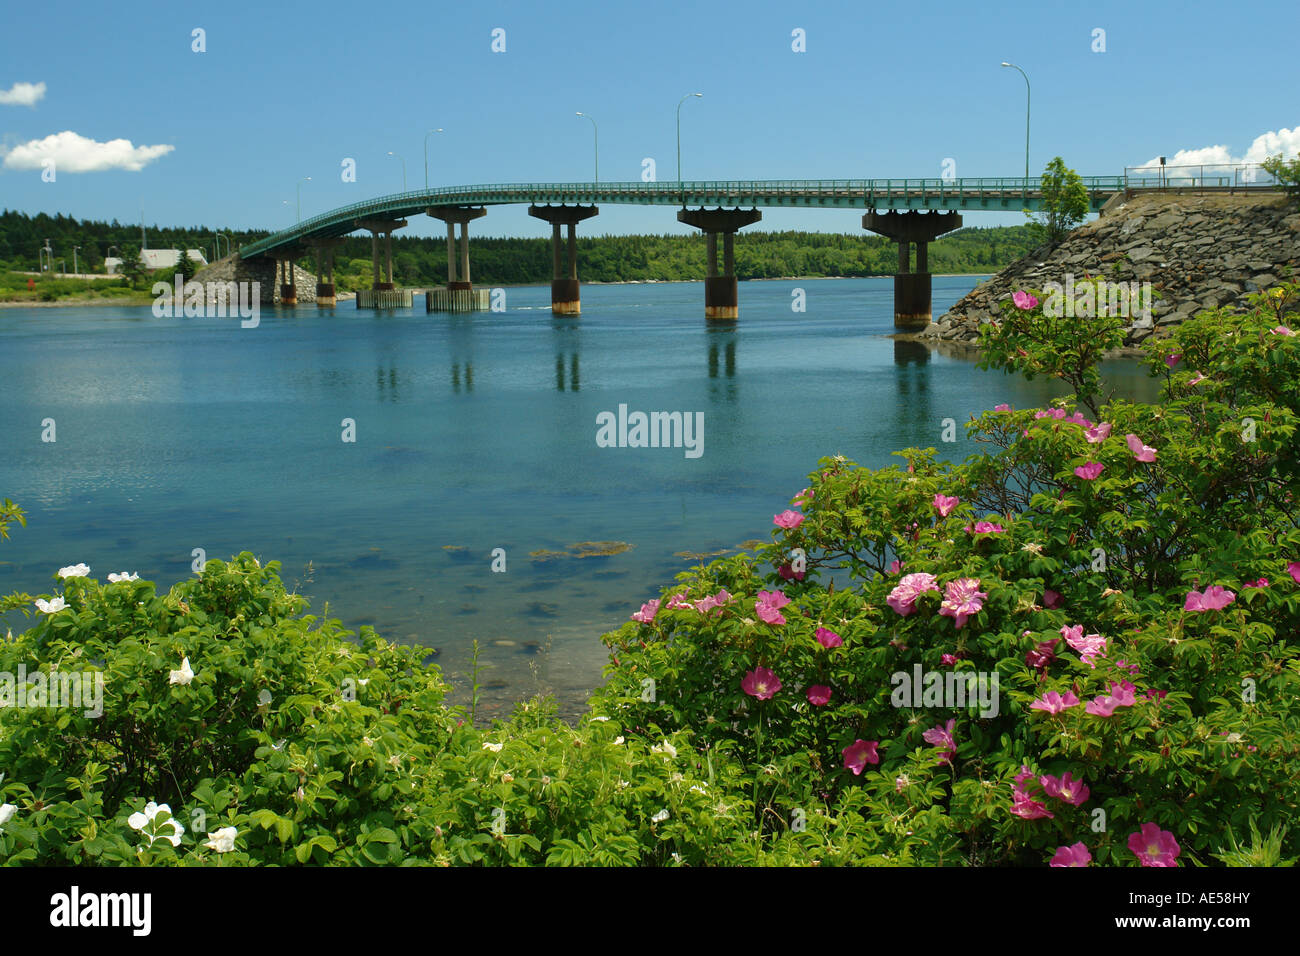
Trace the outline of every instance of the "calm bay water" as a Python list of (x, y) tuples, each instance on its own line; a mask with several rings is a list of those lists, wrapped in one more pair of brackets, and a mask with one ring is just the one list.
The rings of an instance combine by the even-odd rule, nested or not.
[[(842, 454), (865, 465), (888, 465), (896, 448), (934, 445), (956, 460), (975, 450), (973, 443), (939, 444), (942, 418), (964, 419), (998, 403), (1038, 405), (1060, 389), (974, 368), (974, 363), (892, 340), (892, 279), (742, 283), (740, 320), (729, 328), (706, 325), (700, 283), (584, 287), (581, 318), (552, 317), (547, 287), (509, 288), (506, 312), (451, 316), (413, 310), (265, 309), (258, 329), (240, 329), (237, 319), (156, 319), (148, 308), (0, 309), (0, 492), (28, 510), (29, 524), (0, 545), (0, 593), (57, 591), (52, 575), (61, 566), (85, 561), (101, 581), (109, 571), (134, 570), (165, 588), (190, 574), (193, 548), (222, 559), (243, 550), (282, 562), (285, 579), (353, 629), (368, 623), (390, 639), (429, 646), (463, 700), (471, 639), (484, 647), (489, 715), (537, 691), (554, 692), (570, 716), (600, 679), (607, 652), (598, 639), (694, 561), (678, 552), (713, 552), (772, 534), (772, 522), (823, 455)], [(704, 412), (704, 455), (691, 459), (679, 449), (598, 448), (596, 416), (623, 403), (631, 410)], [(975, 277), (934, 279), (934, 310), (939, 314), (975, 285)], [(608, 556), (573, 556), (579, 542), (627, 542), (632, 550)], [(1113, 363), (1114, 382), (1142, 394), (1146, 383), (1131, 363)], [(506, 549), (506, 573), (490, 572), (494, 548)], [(807, 290), (806, 313), (790, 310), (795, 287)], [(57, 422), (57, 443), (41, 442), (41, 422)], [(356, 443), (341, 441), (345, 417), (356, 420)]]

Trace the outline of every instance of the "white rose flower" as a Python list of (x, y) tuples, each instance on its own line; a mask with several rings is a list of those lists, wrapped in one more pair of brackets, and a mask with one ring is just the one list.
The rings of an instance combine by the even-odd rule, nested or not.
[(651, 823), (660, 823), (666, 821), (670, 816), (669, 810), (666, 807), (654, 815), (651, 819)]
[(191, 668), (188, 658), (184, 656), (180, 669), (169, 671), (169, 684), (175, 684), (188, 685), (192, 680), (195, 675)]
[(89, 574), (89, 568), (85, 563), (80, 563), (75, 565), (64, 567), (59, 570), (58, 574), (60, 578), (84, 577)]
[(655, 745), (650, 748), (652, 752), (664, 753), (673, 758), (677, 757), (677, 752), (674, 746), (665, 740), (661, 745)]
[(14, 817), (18, 808), (14, 805), (5, 803), (0, 805), (0, 826), (2, 826)]
[(482, 745), (482, 749), (496, 752), (500, 752), (504, 746), (499, 743), (486, 742)]
[[(151, 825), (159, 813), (166, 812), (170, 817), (171, 811), (168, 804), (158, 804), (150, 800), (143, 813), (139, 812), (133, 813), (128, 819), (128, 825), (138, 831), (143, 831), (145, 827)], [(162, 826), (170, 826), (173, 832), (169, 834), (163, 833), (155, 835), (151, 832), (145, 834), (151, 846), (159, 838), (169, 840), (173, 846), (179, 846), (185, 829), (176, 819), (170, 819)]]
[(231, 852), (234, 848), (234, 843), (238, 830), (234, 827), (226, 827), (210, 833), (210, 839), (203, 845), (219, 853)]
[(49, 601), (42, 599), (37, 599), (33, 602), (39, 611), (48, 614), (53, 614), (63, 610), (67, 607), (65, 600), (62, 596), (58, 596)]
[(107, 578), (110, 583), (131, 582), (139, 579), (138, 573), (119, 572), (121, 573), (108, 573)]

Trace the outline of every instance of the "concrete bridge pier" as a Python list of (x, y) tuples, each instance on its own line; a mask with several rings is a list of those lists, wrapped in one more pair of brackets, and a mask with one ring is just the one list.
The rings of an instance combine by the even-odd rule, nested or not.
[[(868, 212), (862, 218), (863, 228), (897, 241), (899, 250), (899, 265), (895, 280), (895, 328), (912, 331), (924, 328), (932, 321), (931, 290), (931, 275), (928, 270), (928, 243), (942, 235), (961, 227), (963, 218), (956, 212), (940, 212), (896, 211), (892, 210), (884, 213)], [(916, 243), (916, 272), (910, 269), (910, 245)]]
[[(395, 288), (393, 280), (391, 237), (393, 232), (408, 225), (407, 221), (404, 219), (388, 221), (356, 221), (356, 226), (372, 232), (372, 289), (379, 291), (390, 291)], [(379, 238), (382, 233), (385, 241), (386, 279), (381, 281), (379, 249)]]
[(318, 279), (316, 287), (316, 305), (323, 307), (335, 306), (337, 300), (334, 282), (334, 248), (343, 240), (339, 238), (323, 238), (313, 240), (313, 250), (317, 265)]
[[(529, 205), (529, 215), (550, 223), (552, 227), (553, 274), (552, 289), (552, 312), (558, 315), (577, 315), (581, 313), (580, 294), (576, 256), (576, 223), (598, 215), (598, 207), (562, 206), (544, 206)], [(566, 276), (562, 266), (561, 225), (567, 226), (568, 267)]]
[[(705, 314), (707, 320), (731, 321), (738, 318), (738, 286), (734, 268), (734, 235), (740, 228), (761, 221), (762, 214), (756, 208), (746, 211), (738, 209), (727, 210), (719, 209), (680, 210), (677, 215), (679, 221), (699, 228), (705, 232), (707, 253), (707, 273), (705, 281)], [(717, 238), (720, 233), (723, 238), (723, 266), (719, 272), (717, 249)]]
[(283, 248), (276, 254), (276, 278), (280, 285), (280, 305), (297, 305), (297, 297), (294, 261), (300, 255), (301, 250), (294, 248)]
[[(468, 222), (486, 215), (486, 207), (450, 206), (429, 207), (426, 212), (430, 217), (444, 220), (447, 228), (448, 276), (447, 288), (450, 293), (459, 290), (468, 291), (472, 289), (470, 274), (468, 236)], [(458, 277), (456, 266), (456, 251), (455, 226), (458, 222), (461, 226), (460, 247), (460, 271)]]

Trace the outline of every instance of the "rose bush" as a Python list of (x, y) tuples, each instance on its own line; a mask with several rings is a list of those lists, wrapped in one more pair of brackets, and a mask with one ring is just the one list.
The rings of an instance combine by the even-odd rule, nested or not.
[[(683, 574), (651, 620), (626, 625), (607, 639), (616, 657), (599, 702), (633, 729), (692, 730), (701, 749), (724, 748), (743, 761), (753, 779), (757, 821), (771, 835), (786, 833), (807, 853), (835, 859), (844, 847), (910, 862), (1045, 865), (1057, 858), (1115, 865), (1215, 864), (1258, 829), (1279, 839), (1253, 841), (1255, 862), (1275, 862), (1300, 850), (1287, 826), (1295, 813), (1300, 757), (1300, 680), (1296, 632), (1300, 619), (1300, 529), (1297, 525), (1295, 436), (1300, 390), (1300, 350), (1288, 327), (1300, 289), (1289, 284), (1257, 298), (1251, 314), (1205, 313), (1146, 346), (1148, 368), (1165, 380), (1161, 404), (1102, 401), (1097, 362), (1118, 325), (1108, 318), (1095, 329), (1043, 315), (1040, 295), (1017, 296), (1001, 322), (984, 327), (982, 341), (989, 365), (1072, 381), (1090, 404), (987, 412), (967, 426), (990, 449), (959, 464), (937, 462), (933, 448), (899, 452), (907, 465), (867, 471), (840, 457), (824, 459), (795, 500), (803, 520), (777, 514), (772, 546)], [(937, 696), (900, 705), (895, 692), (921, 674), (996, 676), (1001, 697), (996, 714), (968, 698), (963, 708)], [(781, 690), (759, 696), (745, 680), (756, 671)], [(763, 613), (778, 596), (785, 603), (778, 623)], [(1064, 799), (1060, 780), (1085, 783)], [(728, 600), (699, 606), (717, 591)]]

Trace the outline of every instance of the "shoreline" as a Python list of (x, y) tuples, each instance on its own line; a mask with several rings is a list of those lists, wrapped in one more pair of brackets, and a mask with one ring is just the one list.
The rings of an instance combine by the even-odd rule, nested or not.
[[(84, 298), (73, 296), (50, 301), (0, 300), (0, 309), (25, 307), (36, 308), (137, 305), (152, 305), (153, 297), (141, 292), (142, 298), (128, 297), (98, 297)], [(893, 279), (893, 274), (867, 276), (797, 276), (769, 277), (741, 280), (747, 282), (821, 281), (851, 279)], [(623, 280), (582, 282), (584, 286), (681, 284), (701, 283), (704, 279), (682, 279), (678, 280)], [(531, 283), (497, 283), (484, 286), (490, 288), (547, 288), (547, 282)], [(933, 273), (933, 278), (952, 278), (963, 277), (986, 278), (998, 274), (987, 272), (974, 273)], [(339, 296), (339, 301), (349, 301), (355, 298), (355, 292), (349, 292)], [(409, 289), (414, 294), (423, 294), (429, 287), (420, 286)]]

